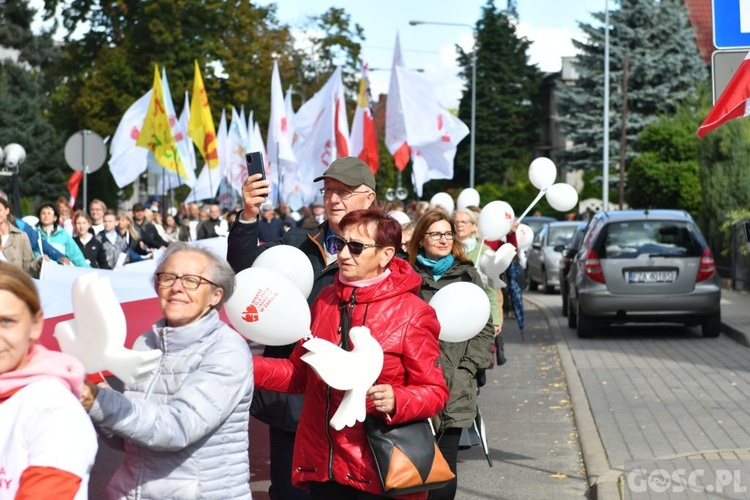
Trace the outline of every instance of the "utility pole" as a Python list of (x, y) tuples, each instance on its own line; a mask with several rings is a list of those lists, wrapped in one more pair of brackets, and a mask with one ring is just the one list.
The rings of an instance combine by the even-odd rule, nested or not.
[(625, 52), (623, 63), (622, 92), (622, 106), (621, 127), (620, 150), (619, 195), (619, 209), (623, 210), (624, 206), (625, 188), (626, 147), (627, 145), (627, 131), (626, 127), (627, 123), (628, 97), (628, 84), (629, 56)]

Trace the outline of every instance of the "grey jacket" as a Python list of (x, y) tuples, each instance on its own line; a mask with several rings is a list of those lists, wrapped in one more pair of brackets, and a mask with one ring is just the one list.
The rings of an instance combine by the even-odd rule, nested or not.
[(213, 310), (203, 318), (187, 326), (175, 328), (166, 327), (163, 318), (152, 330), (137, 339), (133, 350), (161, 349), (164, 354), (157, 369), (147, 379), (126, 388), (124, 395), (109, 389), (100, 389), (89, 415), (100, 432), (124, 439), (125, 459), (107, 486), (107, 498), (148, 499), (251, 499), (249, 482), (248, 435), (249, 408), (253, 390), (252, 356), (244, 339), (220, 320), (217, 312)]

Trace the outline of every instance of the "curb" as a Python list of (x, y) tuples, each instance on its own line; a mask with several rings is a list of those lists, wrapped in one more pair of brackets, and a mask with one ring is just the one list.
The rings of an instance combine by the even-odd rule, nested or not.
[(550, 314), (546, 305), (535, 301), (531, 298), (524, 296), (525, 300), (537, 308), (543, 315), (556, 340), (556, 344), (571, 399), (575, 424), (578, 431), (578, 436), (589, 487), (587, 497), (593, 500), (621, 500), (620, 490), (618, 485), (622, 472), (611, 468), (580, 377), (566, 340), (562, 333), (558, 317)]

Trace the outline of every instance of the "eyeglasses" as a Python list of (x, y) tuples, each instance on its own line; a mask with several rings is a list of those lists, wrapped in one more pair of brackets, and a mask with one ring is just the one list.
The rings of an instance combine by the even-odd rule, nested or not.
[(340, 252), (346, 246), (349, 250), (352, 255), (361, 255), (365, 248), (372, 248), (382, 246), (375, 243), (364, 243), (356, 241), (350, 241), (348, 242), (343, 239), (339, 237), (334, 237), (333, 240), (337, 250)]
[(344, 201), (349, 200), (353, 196), (357, 194), (369, 194), (369, 191), (354, 191), (341, 189), (331, 188), (320, 188), (320, 194), (325, 198), (329, 198), (335, 194), (337, 195), (337, 197)]
[(445, 237), (446, 240), (449, 241), (453, 240), (454, 234), (451, 230), (446, 232), (429, 232), (424, 234), (429, 237), (433, 241), (438, 241), (442, 238)]
[(157, 273), (157, 282), (159, 287), (164, 288), (172, 287), (177, 280), (181, 282), (184, 289), (190, 291), (196, 291), (204, 282), (215, 286), (219, 286), (214, 283), (206, 279), (196, 275), (187, 275), (179, 276), (169, 273)]

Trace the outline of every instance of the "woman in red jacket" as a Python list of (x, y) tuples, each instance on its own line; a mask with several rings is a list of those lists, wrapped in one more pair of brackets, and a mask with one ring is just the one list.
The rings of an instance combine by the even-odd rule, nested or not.
[[(441, 367), (438, 340), (439, 326), (434, 310), (417, 296), (422, 281), (405, 260), (394, 257), (401, 244), (401, 229), (398, 222), (378, 210), (361, 210), (347, 214), (340, 222), (341, 233), (337, 238), (339, 272), (333, 284), (324, 289), (313, 306), (311, 330), (315, 336), (341, 345), (340, 327), (343, 319), (350, 327), (367, 326), (384, 351), (383, 369), (375, 384), (367, 393), (367, 412), (384, 418), (393, 424), (433, 417), (442, 409), (449, 396)], [(309, 488), (312, 499), (353, 499), (380, 498), (381, 492), (377, 470), (362, 423), (336, 431), (329, 424), (345, 393), (331, 388), (300, 358), (306, 351), (300, 342), (290, 359), (254, 358), (254, 372), (256, 388), (292, 393), (305, 393), (305, 398), (295, 444), (292, 481), (296, 486)], [(412, 495), (404, 498), (426, 498), (426, 492)]]

